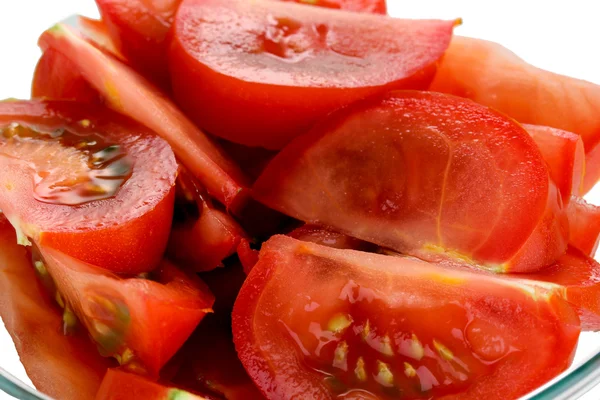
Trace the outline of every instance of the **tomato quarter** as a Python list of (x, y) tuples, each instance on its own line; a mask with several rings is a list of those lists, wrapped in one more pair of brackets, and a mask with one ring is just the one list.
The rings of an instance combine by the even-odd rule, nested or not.
[(589, 256), (594, 257), (600, 240), (600, 207), (587, 203), (583, 198), (577, 197), (573, 197), (570, 202), (567, 211), (569, 222), (569, 243)]

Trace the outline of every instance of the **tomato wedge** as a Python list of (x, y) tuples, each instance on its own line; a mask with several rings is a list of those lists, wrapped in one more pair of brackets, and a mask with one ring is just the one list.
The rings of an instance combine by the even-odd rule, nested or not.
[(175, 20), (169, 61), (174, 94), (178, 102), (197, 124), (213, 134), (237, 143), (274, 149), (281, 148), (292, 139), (310, 128), (317, 120), (335, 109), (371, 95), (399, 88), (425, 89), (431, 81), (438, 61), (449, 43), (456, 21), (402, 20), (376, 15), (345, 12), (284, 2), (233, 0), (185, 0), (181, 4)]
[(135, 274), (152, 270), (158, 265), (167, 243), (173, 211), (174, 186), (177, 169), (174, 155), (167, 143), (137, 123), (100, 106), (69, 102), (16, 101), (0, 103), (0, 208), (18, 231), (20, 244), (28, 244), (30, 238), (42, 245), (53, 247), (80, 259), (119, 273)]
[(456, 259), (498, 272), (523, 272), (536, 270), (555, 261), (566, 250), (568, 231), (566, 217), (556, 188), (550, 180), (547, 167), (533, 140), (521, 126), (502, 115), (468, 100), (431, 92), (394, 91), (382, 97), (369, 99), (337, 112), (280, 152), (265, 170), (252, 189), (255, 198), (274, 209), (309, 223), (316, 223), (360, 239), (407, 254), (434, 261), (440, 258)]
[(579, 335), (579, 319), (557, 291), (497, 278), (487, 274), (448, 269), (418, 260), (336, 249), (277, 235), (263, 245), (259, 262), (251, 271), (238, 296), (233, 313), (234, 339), (239, 356), (249, 374), (267, 398), (289, 399), (294, 398), (334, 399), (343, 393), (348, 398), (440, 398), (482, 399), (502, 393), (503, 398), (517, 398), (547, 381), (569, 366)]
[(341, 249), (349, 249), (365, 251), (375, 251), (377, 247), (370, 243), (336, 232), (314, 225), (306, 224), (289, 232), (288, 236), (299, 240), (316, 243), (325, 246)]
[(523, 123), (549, 126), (565, 130), (580, 135), (584, 143), (586, 156), (586, 168), (583, 189), (587, 193), (600, 177), (600, 118), (597, 118), (597, 110), (600, 106), (600, 86), (584, 81), (556, 74), (533, 67), (499, 44), (482, 40), (457, 36), (453, 39), (432, 85), (431, 90), (449, 93), (468, 98), (501, 111)]
[(56, 308), (41, 286), (35, 275), (33, 267), (25, 249), (17, 244), (15, 231), (4, 217), (0, 216), (0, 315), (15, 344), (17, 351), (29, 377), (37, 389), (53, 398), (69, 400), (86, 400), (94, 397), (105, 371), (111, 363), (97, 354), (95, 347), (86, 336), (79, 333), (67, 337), (63, 333), (63, 325), (62, 314)]
[(573, 197), (567, 210), (569, 222), (569, 243), (591, 257), (595, 255), (600, 239), (600, 207), (587, 203), (583, 198)]
[(365, 12), (385, 15), (387, 13), (387, 9), (385, 0), (281, 0), (284, 1), (290, 1), (302, 4), (337, 9), (359, 12)]
[(242, 229), (236, 221), (226, 213), (215, 208), (208, 196), (193, 177), (186, 170), (181, 169), (177, 181), (177, 190), (175, 215), (167, 251), (169, 257), (198, 271), (206, 271), (218, 267), (225, 258), (235, 253), (237, 247), (240, 241), (245, 235)]
[(166, 95), (161, 92), (124, 63), (105, 53), (84, 39), (72, 28), (64, 24), (57, 24), (42, 35), (39, 42), (40, 46), (44, 51), (50, 49), (56, 50), (71, 61), (94, 88), (102, 94), (106, 103), (112, 108), (146, 125), (169, 142), (177, 156), (200, 181), (215, 198), (226, 205), (233, 201), (242, 188), (245, 179), (235, 164), (226, 158), (212, 140), (189, 121), (169, 99)]
[(133, 399), (156, 400), (209, 400), (205, 397), (200, 395), (193, 394), (185, 390), (154, 382), (146, 378), (118, 369), (109, 369), (102, 382), (102, 384), (95, 398), (97, 400), (128, 400)]
[(562, 195), (563, 205), (568, 205), (572, 196), (577, 196), (581, 193), (585, 167), (585, 156), (583, 143), (580, 136), (563, 130), (548, 127), (533, 125), (524, 125), (524, 127), (533, 138), (541, 152), (544, 159), (547, 163), (550, 175)]
[(249, 240), (242, 239), (238, 245), (237, 249), (237, 253), (240, 261), (243, 267), (244, 271), (247, 275), (254, 266), (258, 261), (259, 256), (259, 252), (256, 250), (251, 248)]
[(126, 368), (156, 376), (159, 370), (183, 344), (207, 312), (211, 312), (214, 297), (204, 283), (194, 276), (190, 277), (165, 261), (146, 278), (133, 278), (123, 279), (52, 249), (42, 247), (39, 254), (34, 254), (36, 265), (50, 282), (49, 286), (54, 286), (71, 321), (76, 317), (89, 333), (103, 355), (113, 357)]

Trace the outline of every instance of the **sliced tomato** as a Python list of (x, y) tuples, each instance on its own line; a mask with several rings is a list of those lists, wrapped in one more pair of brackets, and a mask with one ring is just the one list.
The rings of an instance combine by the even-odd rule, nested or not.
[(585, 167), (585, 156), (583, 143), (580, 136), (569, 132), (554, 128), (535, 125), (524, 125), (524, 127), (533, 138), (541, 152), (544, 159), (547, 163), (550, 175), (560, 192), (565, 206), (569, 204), (571, 196), (577, 196), (581, 194)]
[(169, 257), (198, 271), (206, 271), (220, 266), (223, 260), (235, 252), (238, 244), (245, 235), (242, 229), (236, 221), (226, 213), (215, 208), (205, 191), (187, 170), (181, 169), (177, 181), (177, 190), (175, 215), (168, 247), (168, 253)]
[(103, 21), (93, 19), (83, 16), (76, 16), (73, 24), (71, 18), (64, 22), (73, 26), (77, 30), (93, 44), (103, 50), (115, 57), (124, 62), (130, 62), (115, 45), (114, 41), (111, 39), (108, 28)]
[(233, 318), (234, 339), (239, 356), (249, 374), (267, 398), (289, 399), (296, 398), (333, 399), (343, 394), (348, 398), (398, 398), (479, 399), (491, 397), (516, 398), (539, 386), (567, 368), (571, 362), (580, 329), (577, 315), (560, 296), (560, 291), (527, 285), (481, 273), (448, 269), (418, 260), (336, 249), (276, 235), (262, 246), (260, 259), (247, 278), (234, 307)]
[(535, 143), (521, 126), (502, 115), (468, 100), (430, 92), (394, 91), (382, 97), (369, 99), (337, 112), (280, 152), (253, 186), (253, 194), (259, 201), (294, 218), (332, 228), (342, 233), (404, 253), (431, 260), (450, 258), (466, 261), (499, 272), (536, 270), (555, 261), (566, 250), (568, 231), (566, 217), (556, 188), (549, 178), (548, 170)]
[(586, 193), (600, 179), (600, 119), (596, 117), (596, 111), (600, 106), (600, 86), (584, 81), (556, 74), (531, 66), (501, 45), (483, 40), (463, 37), (454, 37), (430, 89), (469, 98), (501, 111), (523, 123), (550, 126), (580, 135), (584, 143), (586, 156), (586, 168), (583, 188)]
[(199, 278), (185, 274), (166, 261), (162, 262), (159, 268), (144, 278), (121, 278), (52, 249), (41, 247), (34, 257), (39, 269), (46, 271), (52, 285), (60, 296), (66, 313), (70, 313), (72, 321), (76, 317), (97, 344), (101, 354), (116, 358), (119, 363), (128, 369), (156, 376), (159, 370), (183, 344), (207, 312), (212, 312), (213, 296), (208, 288)]
[(93, 398), (99, 386), (104, 373), (111, 363), (97, 354), (95, 347), (83, 333), (64, 336), (62, 313), (58, 311), (36, 277), (25, 248), (16, 244), (16, 233), (6, 219), (0, 215), (0, 315), (13, 340), (21, 360), (29, 377), (37, 389), (53, 398), (69, 400), (85, 400)]
[(164, 385), (134, 374), (118, 369), (109, 369), (104, 378), (101, 386), (95, 398), (97, 400), (128, 400), (133, 399), (156, 400), (208, 400), (206, 397), (194, 394), (167, 384)]
[(322, 245), (340, 249), (349, 249), (365, 251), (375, 251), (377, 247), (370, 243), (336, 232), (324, 228), (316, 225), (305, 224), (289, 233), (288, 236), (292, 237), (299, 240), (316, 243)]
[(591, 257), (595, 255), (600, 239), (600, 207), (587, 203), (583, 198), (573, 197), (567, 210), (569, 222), (569, 243)]
[(365, 12), (385, 15), (387, 13), (387, 9), (385, 0), (281, 0), (284, 1), (291, 1), (302, 4), (311, 5), (322, 7), (345, 10), (359, 12)]
[(174, 94), (179, 103), (197, 124), (213, 134), (237, 143), (274, 149), (280, 148), (313, 125), (315, 121), (335, 109), (365, 97), (395, 88), (423, 89), (428, 86), (435, 72), (437, 62), (449, 43), (455, 21), (435, 21), (401, 20), (375, 15), (343, 12), (285, 2), (233, 0), (184, 0), (181, 5), (175, 20), (169, 61)]
[(218, 146), (182, 114), (166, 95), (152, 85), (131, 68), (117, 59), (105, 53), (81, 37), (77, 31), (64, 24), (58, 24), (43, 34), (39, 43), (43, 50), (53, 49), (69, 59), (94, 88), (101, 93), (106, 103), (112, 108), (146, 125), (168, 141), (179, 158), (216, 199), (227, 205), (232, 202), (240, 191), (245, 180), (237, 166), (222, 154)]
[(98, 105), (67, 102), (16, 101), (0, 103), (0, 208), (18, 231), (20, 244), (28, 244), (31, 239), (42, 245), (53, 247), (80, 259), (119, 273), (134, 274), (152, 270), (158, 265), (167, 243), (173, 211), (174, 189), (177, 167), (173, 153), (166, 142), (135, 122)]
[(253, 267), (258, 262), (259, 254), (258, 250), (252, 249), (248, 240), (242, 239), (239, 244), (237, 248), (237, 253), (245, 273), (248, 274)]

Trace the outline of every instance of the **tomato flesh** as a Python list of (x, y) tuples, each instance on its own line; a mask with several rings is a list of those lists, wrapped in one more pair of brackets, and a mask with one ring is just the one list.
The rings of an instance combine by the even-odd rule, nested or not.
[(132, 274), (149, 271), (157, 267), (166, 246), (171, 223), (177, 167), (173, 153), (167, 143), (137, 123), (97, 105), (88, 105), (72, 102), (17, 101), (0, 103), (0, 188), (0, 207), (19, 232), (21, 244), (26, 244), (31, 239), (41, 245), (53, 247), (82, 260), (116, 272)]
[(280, 152), (268, 166), (252, 188), (255, 198), (278, 211), (309, 223), (315, 223), (366, 241), (404, 253), (430, 260), (450, 258), (500, 272), (537, 270), (555, 261), (567, 248), (568, 225), (559, 194), (550, 179), (547, 167), (533, 140), (520, 125), (489, 109), (467, 100), (430, 92), (395, 91), (378, 98), (369, 99), (337, 112)]
[(348, 398), (398, 398), (451, 398), (478, 399), (496, 395), (499, 389), (505, 398), (515, 398), (528, 392), (567, 368), (572, 358), (579, 332), (579, 319), (556, 291), (495, 278), (491, 275), (447, 269), (415, 259), (402, 258), (331, 248), (276, 235), (263, 245), (259, 262), (251, 271), (238, 296), (233, 313), (233, 331), (237, 352), (248, 373), (267, 398), (307, 398), (332, 399), (343, 394)]
[(316, 243), (325, 246), (341, 249), (349, 249), (365, 251), (372, 251), (376, 250), (376, 246), (358, 239), (314, 225), (305, 224), (289, 233), (288, 236), (299, 240)]
[(145, 125), (167, 140), (180, 160), (185, 164), (215, 198), (226, 205), (233, 201), (242, 188), (245, 179), (235, 164), (225, 157), (216, 144), (188, 120), (166, 96), (123, 62), (105, 53), (83, 38), (72, 28), (64, 24), (58, 24), (44, 33), (41, 37), (39, 43), (43, 50), (53, 49), (59, 52), (73, 63), (90, 84), (101, 93), (106, 103), (113, 109), (129, 116)]
[(600, 86), (584, 81), (548, 72), (530, 65), (505, 48), (495, 43), (477, 39), (455, 36), (445, 56), (430, 90), (448, 93), (468, 98), (501, 111), (523, 123), (550, 126), (580, 135), (584, 143), (586, 156), (586, 168), (583, 186), (584, 192), (589, 191), (600, 177), (600, 120), (596, 117), (600, 102)]
[(600, 239), (600, 207), (587, 203), (583, 198), (573, 197), (567, 210), (569, 222), (569, 243), (583, 252), (587, 255), (592, 257), (595, 255)]
[(411, 21), (394, 19), (376, 15), (343, 12), (285, 2), (232, 0), (184, 0), (175, 19), (169, 61), (174, 94), (178, 102), (197, 124), (215, 135), (244, 145), (278, 149), (309, 128), (320, 118), (340, 107), (374, 94), (400, 88), (424, 89), (430, 84), (438, 61), (450, 40), (455, 21)]
[(68, 336), (63, 335), (63, 316), (54, 306), (53, 301), (47, 294), (36, 277), (25, 248), (17, 244), (15, 231), (4, 217), (0, 215), (0, 315), (13, 340), (22, 363), (29, 377), (37, 389), (56, 399), (86, 400), (94, 397), (105, 371), (112, 363), (97, 354), (95, 347), (86, 336), (80, 333)]
[(237, 249), (237, 253), (245, 273), (248, 274), (249, 272), (254, 266), (258, 261), (259, 255), (258, 251), (250, 247), (250, 243), (247, 239), (242, 239), (238, 245)]
[(337, 9), (359, 12), (365, 12), (385, 15), (387, 13), (387, 9), (385, 0), (281, 0), (284, 1), (291, 1), (302, 4)]
[(109, 369), (104, 378), (101, 386), (95, 398), (97, 400), (126, 400), (133, 399), (156, 400), (208, 400), (204, 396), (193, 394), (184, 390), (154, 382), (146, 378), (118, 369)]
[(63, 301), (66, 311), (70, 311), (86, 329), (103, 355), (114, 357), (126, 368), (154, 376), (186, 340), (207, 312), (211, 312), (214, 297), (203, 282), (180, 271), (164, 260), (158, 269), (150, 274), (149, 279), (137, 278), (121, 278), (52, 249), (41, 247), (39, 256), (35, 255), (36, 261), (47, 271)]

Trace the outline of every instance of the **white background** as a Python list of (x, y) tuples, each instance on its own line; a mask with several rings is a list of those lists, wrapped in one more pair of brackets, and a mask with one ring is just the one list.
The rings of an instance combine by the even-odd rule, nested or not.
[[(509, 0), (499, 1), (429, 0), (388, 0), (390, 13), (398, 17), (451, 19), (462, 16), (464, 23), (455, 33), (496, 41), (508, 47), (527, 61), (542, 68), (588, 80), (600, 84), (600, 25), (595, 5), (600, 2), (589, 0), (553, 1)], [(57, 21), (76, 13), (94, 17), (98, 14), (93, 0), (0, 0), (0, 99), (11, 97), (28, 98), (30, 81), (39, 52), (36, 43), (40, 33)], [(28, 382), (8, 335), (0, 324), (0, 365), (24, 381)], [(580, 362), (600, 346), (599, 334), (582, 337), (576, 362)], [(600, 387), (585, 395), (586, 400), (600, 400)], [(591, 201), (600, 205), (600, 196), (592, 194)], [(0, 392), (0, 400), (9, 399), (7, 395)]]

